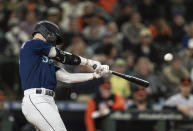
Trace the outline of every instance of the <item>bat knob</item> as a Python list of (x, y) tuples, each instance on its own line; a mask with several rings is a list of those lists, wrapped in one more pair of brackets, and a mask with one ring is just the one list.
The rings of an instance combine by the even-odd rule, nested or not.
[(92, 66), (94, 70), (97, 68), (97, 65), (95, 64)]

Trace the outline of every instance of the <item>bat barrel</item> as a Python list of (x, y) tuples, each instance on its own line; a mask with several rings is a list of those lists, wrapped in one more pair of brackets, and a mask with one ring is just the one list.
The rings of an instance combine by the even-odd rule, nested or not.
[(139, 85), (146, 87), (148, 87), (150, 83), (147, 81), (136, 77), (130, 76), (129, 80), (130, 78), (129, 82), (130, 81)]
[(111, 74), (112, 72), (112, 74), (120, 77), (134, 83), (140, 85), (144, 87), (148, 87), (150, 83), (147, 81), (133, 76), (122, 74), (114, 71), (110, 71)]

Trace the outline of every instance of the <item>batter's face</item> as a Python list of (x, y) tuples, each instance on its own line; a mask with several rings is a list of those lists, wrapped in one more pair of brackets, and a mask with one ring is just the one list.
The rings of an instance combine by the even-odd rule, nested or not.
[(39, 33), (38, 33), (34, 35), (33, 39), (39, 39), (44, 41), (48, 41)]

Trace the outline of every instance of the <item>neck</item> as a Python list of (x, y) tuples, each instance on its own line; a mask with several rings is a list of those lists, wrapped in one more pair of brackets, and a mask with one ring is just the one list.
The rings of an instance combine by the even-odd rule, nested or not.
[(39, 39), (45, 41), (47, 40), (39, 33), (38, 33), (34, 35), (33, 39)]

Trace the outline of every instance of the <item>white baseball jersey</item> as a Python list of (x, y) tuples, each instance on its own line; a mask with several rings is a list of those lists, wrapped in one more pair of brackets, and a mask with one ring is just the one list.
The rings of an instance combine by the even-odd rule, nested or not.
[(181, 94), (177, 94), (175, 95), (170, 97), (165, 103), (166, 106), (172, 106), (170, 107), (174, 106), (181, 105), (191, 108), (192, 107), (193, 109), (193, 95), (191, 95), (187, 98), (183, 97)]

